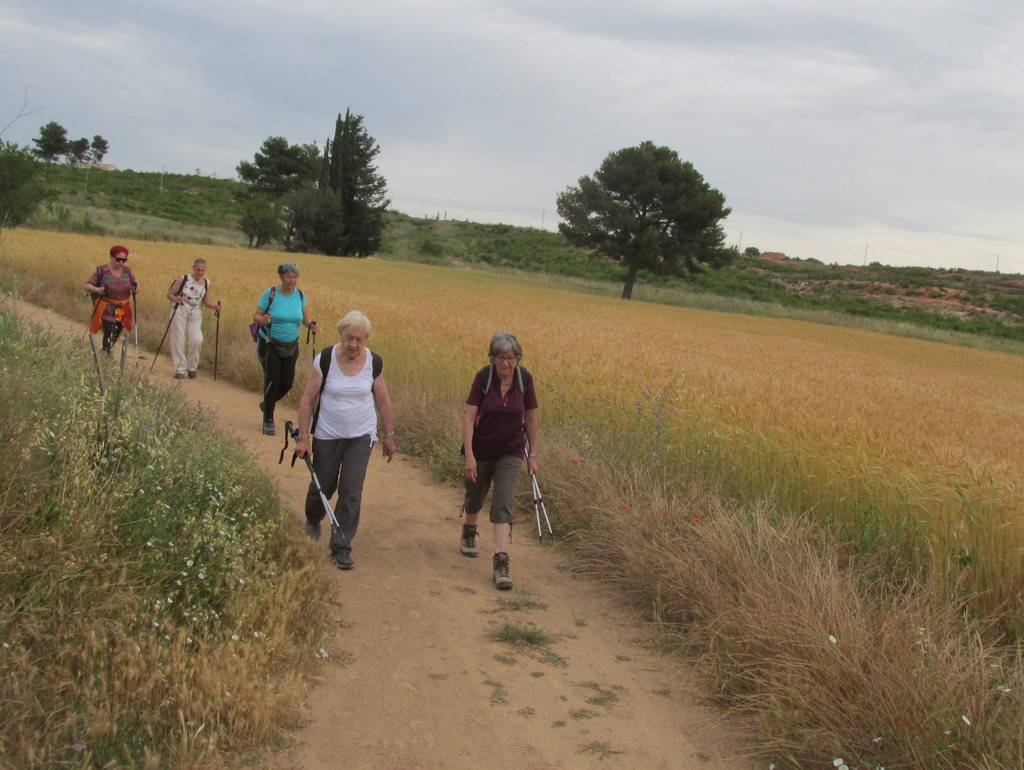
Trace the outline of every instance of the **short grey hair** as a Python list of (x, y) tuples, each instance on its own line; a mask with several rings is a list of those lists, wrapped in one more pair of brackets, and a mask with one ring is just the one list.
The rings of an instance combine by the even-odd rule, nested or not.
[(198, 265), (207, 265), (207, 261), (204, 258), (200, 257), (195, 259), (193, 263), (193, 267), (197, 266)]
[(297, 264), (291, 261), (287, 261), (279, 265), (277, 269), (278, 274), (283, 277), (285, 274), (290, 273), (299, 276), (299, 270)]
[(502, 354), (513, 353), (517, 360), (521, 360), (523, 356), (523, 352), (522, 347), (515, 335), (507, 331), (502, 330), (497, 333), (491, 338), (488, 357), (493, 358)]
[(366, 333), (366, 340), (370, 339), (372, 332), (372, 325), (369, 319), (362, 311), (356, 310), (352, 310), (347, 313), (338, 323), (336, 327), (340, 335), (350, 328), (362, 327)]

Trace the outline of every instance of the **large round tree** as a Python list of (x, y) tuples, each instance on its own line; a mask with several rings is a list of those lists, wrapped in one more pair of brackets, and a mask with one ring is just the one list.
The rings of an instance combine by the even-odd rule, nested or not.
[(629, 300), (639, 269), (645, 269), (655, 274), (680, 275), (700, 271), (702, 265), (717, 266), (728, 263), (731, 254), (723, 247), (725, 236), (719, 224), (730, 212), (722, 193), (709, 186), (689, 162), (683, 162), (674, 150), (646, 141), (637, 146), (623, 149), (609, 154), (593, 177), (585, 176), (557, 197), (557, 210), (562, 219), (559, 229), (572, 244), (587, 248), (624, 265), (627, 271), (621, 298)]

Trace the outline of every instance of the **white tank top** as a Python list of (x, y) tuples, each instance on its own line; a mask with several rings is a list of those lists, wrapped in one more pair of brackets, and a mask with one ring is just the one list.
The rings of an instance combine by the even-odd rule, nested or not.
[[(349, 439), (369, 435), (372, 443), (376, 441), (377, 416), (372, 391), (373, 384), (371, 351), (367, 348), (364, 366), (355, 376), (346, 376), (340, 369), (332, 347), (331, 361), (326, 383), (320, 396), (320, 410), (314, 436), (320, 439)], [(320, 352), (314, 358), (313, 367), (316, 372), (320, 372)]]

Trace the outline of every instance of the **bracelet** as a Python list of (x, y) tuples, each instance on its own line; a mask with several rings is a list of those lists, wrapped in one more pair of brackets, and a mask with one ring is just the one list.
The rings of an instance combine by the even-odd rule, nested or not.
[(391, 430), (392, 431), (386, 431), (385, 436), (393, 436), (395, 435), (395, 431)]
[(302, 440), (311, 438), (311, 434), (309, 433), (303, 433), (305, 434), (299, 433), (301, 434), (297, 434), (298, 438), (298, 440)]

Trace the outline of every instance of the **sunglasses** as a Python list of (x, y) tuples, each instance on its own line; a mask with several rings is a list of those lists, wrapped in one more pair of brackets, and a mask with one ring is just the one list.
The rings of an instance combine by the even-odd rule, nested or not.
[(127, 257), (122, 257), (116, 256), (115, 255), (114, 260), (121, 263), (125, 263), (129, 260), (128, 259)]

